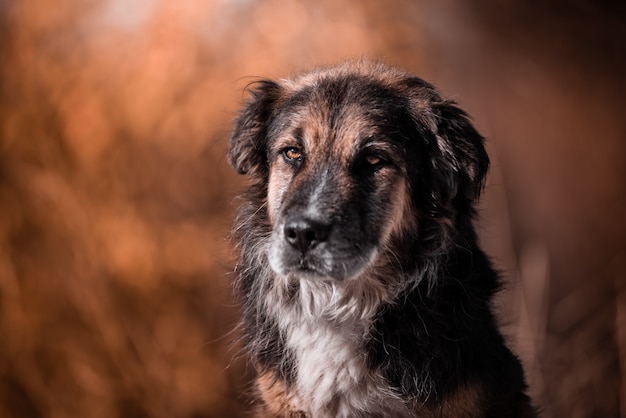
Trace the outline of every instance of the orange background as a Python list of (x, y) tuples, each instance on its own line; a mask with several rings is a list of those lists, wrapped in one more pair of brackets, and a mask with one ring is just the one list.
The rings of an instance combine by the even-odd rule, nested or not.
[(533, 396), (548, 417), (626, 416), (626, 243), (626, 119), (624, 115), (626, 60), (625, 7), (588, 1), (443, 1), (219, 0), (99, 0), (5, 0), (0, 2), (0, 417), (239, 417), (246, 408), (245, 384), (249, 374), (232, 332), (238, 315), (230, 291), (233, 251), (227, 234), (242, 182), (224, 162), (228, 133), (247, 83), (259, 77), (277, 78), (314, 66), (362, 56), (381, 59), (427, 78), (472, 114), (477, 127), (488, 139), (493, 165), (481, 208), (480, 235), (509, 284), (497, 300), (503, 328), (524, 363)]

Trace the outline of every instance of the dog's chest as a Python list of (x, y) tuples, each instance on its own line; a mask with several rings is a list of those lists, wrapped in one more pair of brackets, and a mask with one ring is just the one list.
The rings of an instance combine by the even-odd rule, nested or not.
[(366, 360), (358, 349), (356, 340), (351, 334), (353, 330), (333, 329), (329, 324), (321, 323), (300, 323), (288, 330), (287, 341), (288, 346), (296, 356), (297, 386), (300, 393), (311, 401), (312, 405), (321, 406), (330, 402), (335, 394), (341, 394), (348, 397), (355, 397), (365, 383), (368, 373)]
[(396, 416), (402, 416), (405, 405), (390, 389), (386, 381), (376, 372), (369, 369), (367, 363), (367, 355), (363, 346), (370, 322), (362, 319), (354, 322), (338, 324), (331, 321), (304, 319), (281, 322), (287, 347), (294, 356), (296, 373), (295, 386), (296, 394), (294, 407), (307, 412), (314, 417), (332, 417), (381, 416), (392, 410)]
[(359, 352), (356, 341), (347, 333), (323, 323), (300, 323), (287, 330), (286, 341), (288, 347), (295, 356), (296, 376), (296, 385), (300, 407), (307, 411), (312, 411), (314, 416), (332, 415), (339, 416), (344, 415), (347, 411), (365, 407), (367, 387), (371, 385), (371, 381), (364, 356)]

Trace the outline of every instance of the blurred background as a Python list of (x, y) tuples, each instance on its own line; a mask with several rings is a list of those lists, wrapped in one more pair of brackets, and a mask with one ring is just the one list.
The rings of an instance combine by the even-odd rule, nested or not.
[(246, 385), (250, 373), (235, 342), (237, 314), (230, 288), (233, 251), (227, 235), (238, 195), (246, 181), (232, 173), (225, 160), (228, 133), (247, 84), (258, 77), (279, 78), (310, 67), (362, 56), (383, 60), (425, 77), (468, 110), (487, 139), (493, 164), (481, 207), (480, 236), (509, 285), (496, 301), (503, 329), (525, 365), (532, 395), (546, 417), (626, 417), (626, 185), (626, 8), (618, 2), (512, 0), (442, 1), (308, 0), (88, 0), (0, 0), (0, 417), (238, 417), (247, 409)]

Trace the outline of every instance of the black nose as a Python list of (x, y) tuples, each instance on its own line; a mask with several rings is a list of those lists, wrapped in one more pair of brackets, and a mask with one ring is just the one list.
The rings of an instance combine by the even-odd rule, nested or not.
[(284, 230), (285, 238), (290, 245), (304, 253), (317, 244), (326, 240), (329, 234), (330, 229), (330, 225), (311, 220), (303, 217), (291, 217), (285, 222)]

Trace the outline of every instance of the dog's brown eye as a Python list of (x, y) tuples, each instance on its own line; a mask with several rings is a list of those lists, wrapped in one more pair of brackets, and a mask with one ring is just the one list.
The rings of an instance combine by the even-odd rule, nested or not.
[(390, 161), (383, 156), (377, 153), (365, 153), (360, 156), (355, 167), (355, 169), (363, 174), (368, 175), (380, 172), (379, 171), (384, 168), (392, 165)]
[(365, 157), (365, 162), (370, 165), (372, 166), (379, 165), (381, 162), (382, 164), (382, 159), (380, 157), (373, 155), (369, 155)]
[(301, 151), (296, 148), (286, 148), (283, 152), (284, 157), (288, 160), (293, 161), (300, 161), (302, 157), (302, 155)]
[(364, 155), (362, 162), (369, 168), (377, 171), (379, 169), (385, 166), (389, 165), (389, 161), (379, 155), (375, 154)]

